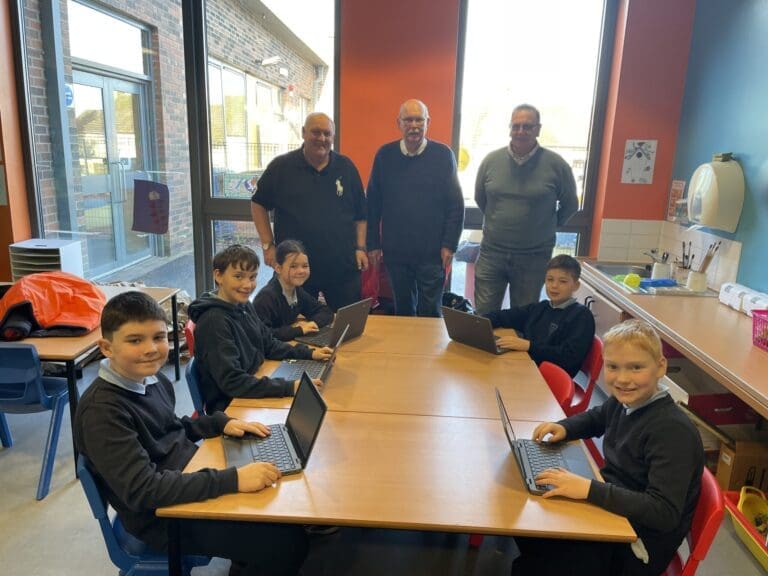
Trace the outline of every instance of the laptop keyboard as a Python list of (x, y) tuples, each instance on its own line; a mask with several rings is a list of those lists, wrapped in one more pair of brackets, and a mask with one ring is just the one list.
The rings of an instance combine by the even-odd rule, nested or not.
[(305, 359), (297, 360), (284, 361), (280, 369), (283, 377), (287, 380), (296, 380), (301, 378), (303, 372), (305, 372), (312, 378), (320, 378), (323, 372), (326, 367), (326, 363)]
[[(547, 469), (554, 468), (566, 468), (565, 462), (562, 456), (560, 446), (550, 446), (545, 443), (539, 443), (532, 440), (519, 440), (525, 451), (534, 478), (541, 472)], [(539, 488), (548, 489), (549, 485), (537, 485)]]
[(330, 330), (326, 330), (313, 334), (306, 334), (301, 337), (301, 341), (304, 343), (309, 344), (320, 347), (328, 346), (330, 342)]
[(291, 456), (288, 446), (280, 429), (278, 426), (269, 426), (272, 433), (270, 436), (249, 441), (254, 462), (273, 462), (281, 472), (285, 472), (295, 469), (293, 458)]

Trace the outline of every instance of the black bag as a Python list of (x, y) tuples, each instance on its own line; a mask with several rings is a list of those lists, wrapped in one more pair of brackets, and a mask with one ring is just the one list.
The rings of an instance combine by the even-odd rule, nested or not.
[(469, 300), (457, 294), (450, 292), (444, 292), (442, 298), (442, 305), (456, 310), (473, 314), (475, 313), (473, 306)]

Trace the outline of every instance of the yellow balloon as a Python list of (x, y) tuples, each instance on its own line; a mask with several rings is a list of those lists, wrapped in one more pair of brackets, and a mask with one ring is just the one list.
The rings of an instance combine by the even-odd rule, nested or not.
[(459, 156), (457, 164), (458, 164), (458, 171), (462, 171), (465, 170), (469, 163), (470, 157), (468, 152), (465, 147), (461, 147), (459, 151)]

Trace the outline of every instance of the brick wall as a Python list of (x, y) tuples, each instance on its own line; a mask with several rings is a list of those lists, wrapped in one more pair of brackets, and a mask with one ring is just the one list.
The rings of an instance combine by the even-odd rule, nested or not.
[[(162, 237), (162, 254), (168, 256), (191, 252), (193, 245), (193, 237), (189, 173), (189, 160), (184, 67), (182, 15), (180, 0), (102, 0), (101, 5), (116, 15), (121, 15), (147, 27), (150, 33), (152, 77), (151, 114), (157, 165), (153, 169), (164, 172), (171, 195), (169, 233)], [(230, 0), (208, 0), (208, 46), (210, 55), (267, 82), (287, 89), (291, 85), (295, 96), (285, 99), (288, 105), (300, 106), (300, 98), (313, 99), (314, 67), (296, 54), (284, 43), (273, 37), (258, 21), (258, 16), (241, 2)], [(57, 158), (51, 144), (48, 99), (43, 61), (44, 50), (41, 33), (39, 0), (26, 0), (24, 9), (27, 61), (29, 75), (36, 171), (43, 215), (43, 227), (47, 234), (59, 229), (53, 168)], [(69, 193), (70, 201), (80, 199), (79, 164), (74, 110), (69, 110), (70, 138), (72, 144), (74, 183)], [(67, 2), (61, 2), (65, 82), (72, 83), (72, 75), (67, 22)], [(261, 67), (256, 60), (280, 54), (282, 60), (279, 66)], [(84, 220), (83, 205), (75, 204), (77, 224), (82, 227)], [(291, 72), (288, 78), (279, 75), (281, 65)], [(85, 267), (88, 271), (87, 253), (84, 249)]]

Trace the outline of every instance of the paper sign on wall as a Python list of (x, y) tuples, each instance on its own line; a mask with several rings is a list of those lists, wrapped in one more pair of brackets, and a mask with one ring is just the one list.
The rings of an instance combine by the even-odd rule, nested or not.
[(627, 184), (651, 184), (653, 179), (653, 173), (654, 169), (657, 145), (657, 140), (626, 140), (621, 182)]

